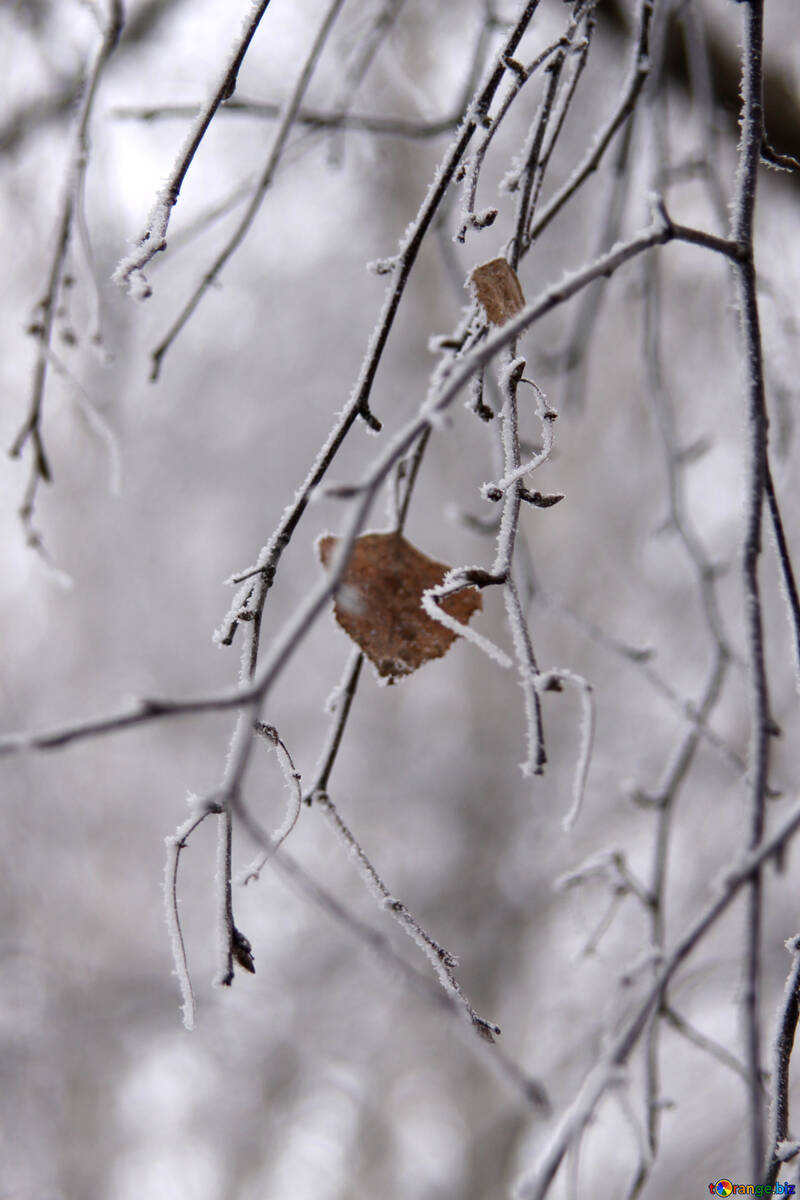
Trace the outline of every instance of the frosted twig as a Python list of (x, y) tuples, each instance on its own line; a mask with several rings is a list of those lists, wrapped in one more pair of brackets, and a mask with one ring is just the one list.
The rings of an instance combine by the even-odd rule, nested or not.
[[(327, 791), (331, 772), (337, 758), (359, 680), (364, 658), (361, 650), (354, 650), (346, 666), (342, 680), (337, 690), (335, 712), (324, 747), (321, 753), (314, 780), (305, 796), (306, 802), (310, 803), (315, 793)], [(396, 490), (393, 494), (395, 509), (393, 526), (396, 531), (402, 533), (419, 470), (428, 442), (431, 429), (426, 429), (421, 435), (407, 457), (398, 461), (396, 473)]]
[(359, 650), (354, 650), (348, 659), (341, 682), (336, 692), (336, 706), (333, 720), (315, 772), (314, 780), (305, 797), (306, 803), (311, 803), (315, 793), (326, 791), (333, 766), (337, 757), (364, 661), (364, 654)]
[(608, 849), (596, 855), (592, 855), (579, 866), (559, 877), (554, 882), (554, 887), (558, 890), (563, 891), (594, 878), (599, 878), (605, 880), (610, 890), (616, 894), (630, 894), (635, 896), (644, 908), (648, 908), (652, 903), (652, 896), (641, 882), (630, 869), (625, 855), (620, 849)]
[[(278, 124), (268, 159), (251, 199), (233, 233), (207, 270), (167, 332), (152, 353), (151, 381), (157, 379), (164, 356), (226, 264), (245, 238), (273, 181), (301, 103), (335, 22), (346, 0), (332, 0), (323, 20)], [(116, 272), (120, 281), (126, 280), (122, 263)]]
[(547, 760), (540, 695), (540, 676), (529, 629), (513, 573), (509, 570), (504, 587), (504, 600), (507, 619), (512, 636), (525, 703), (527, 754), (520, 767), (524, 776), (541, 775)]
[[(211, 809), (207, 808), (198, 815), (195, 811), (178, 829), (175, 834), (165, 839), (167, 850), (165, 869), (164, 892), (166, 921), (170, 937), (175, 971), (179, 983), (182, 999), (183, 1023), (188, 1030), (194, 1028), (195, 1012), (195, 1002), (180, 919), (177, 889), (180, 856), (194, 830), (210, 815)], [(192, 797), (194, 809), (196, 803)]]
[[(743, 8), (744, 24), (741, 125), (738, 169), (732, 211), (731, 233), (742, 253), (736, 267), (739, 290), (744, 362), (747, 370), (747, 452), (743, 554), (743, 583), (747, 636), (750, 721), (749, 783), (751, 848), (757, 846), (763, 838), (769, 767), (769, 744), (772, 730), (763, 634), (763, 619), (758, 565), (760, 556), (762, 514), (766, 483), (768, 418), (766, 409), (761, 336), (754, 257), (754, 223), (756, 187), (764, 130), (762, 99), (763, 0), (750, 0)], [(758, 1177), (764, 1162), (764, 1137), (761, 1089), (760, 998), (762, 881), (757, 871), (750, 880), (745, 955), (744, 1005), (746, 1024), (746, 1060), (749, 1077), (750, 1160), (752, 1176)]]
[(765, 465), (765, 489), (783, 582), (794, 647), (796, 683), (800, 691), (800, 600), (794, 570), (768, 459)]
[(506, 114), (522, 88), (546, 61), (558, 51), (566, 48), (568, 44), (567, 34), (562, 36), (546, 48), (527, 66), (508, 64), (513, 70), (512, 81), (491, 121), (485, 128), (479, 144), (470, 159), (462, 204), (463, 219), (454, 240), (464, 243), (468, 228), (481, 229), (492, 224), (498, 212), (493, 208), (478, 216), (475, 211), (477, 191), (481, 171), (489, 148)]
[(119, 732), (155, 721), (209, 712), (236, 709), (250, 704), (259, 691), (255, 686), (249, 689), (230, 689), (214, 695), (187, 700), (159, 699), (143, 699), (126, 711), (77, 722), (47, 731), (15, 733), (0, 736), (0, 756), (24, 752), (60, 749), (72, 743)]
[(114, 275), (115, 282), (141, 298), (146, 298), (152, 293), (143, 271), (156, 254), (166, 249), (166, 235), (173, 209), (177, 202), (186, 174), (218, 108), (234, 91), (239, 70), (270, 0), (251, 0), (249, 13), (238, 41), (233, 48), (231, 56), (207, 101), (201, 106), (166, 183), (160, 190), (143, 232), (138, 239), (135, 249), (119, 263)]
[[(261, 702), (291, 656), (338, 586), (352, 543), (363, 524), (376, 493), (395, 463), (408, 452), (422, 433), (431, 426), (431, 414), (449, 407), (479, 365), (487, 363), (515, 338), (549, 312), (564, 303), (601, 275), (611, 274), (639, 254), (682, 235), (683, 227), (661, 225), (649, 228), (545, 292), (506, 325), (494, 332), (466, 358), (456, 365), (441, 391), (433, 394), (376, 459), (359, 488), (355, 509), (327, 575), (309, 594), (276, 637), (263, 666), (251, 684), (207, 697), (187, 701), (145, 700), (130, 711), (81, 722), (46, 732), (13, 734), (0, 737), (0, 754), (57, 748), (74, 741), (106, 734), (156, 719), (201, 712), (243, 707), (254, 701)], [(304, 491), (271, 541), (274, 552), (271, 574), (269, 554), (258, 571), (265, 589), (271, 584), (277, 562), (308, 501), (310, 487)], [(253, 602), (244, 625), (255, 630), (261, 615)], [(330, 440), (325, 450), (332, 458)], [(321, 465), (314, 470), (325, 472)]]
[(501, 497), (496, 494), (506, 492), (510, 486), (534, 471), (549, 459), (554, 446), (554, 424), (557, 414), (548, 406), (541, 390), (532, 380), (520, 377), (519, 383), (528, 383), (535, 391), (537, 403), (536, 414), (542, 424), (542, 447), (530, 458), (514, 467), (497, 482), (483, 485), (481, 492), (486, 499), (496, 500)]
[(800, 806), (798, 806), (770, 837), (742, 856), (738, 865), (727, 873), (715, 897), (677, 941), (665, 958), (650, 987), (608, 1046), (597, 1065), (593, 1067), (539, 1155), (536, 1166), (519, 1184), (516, 1193), (520, 1200), (544, 1200), (569, 1148), (585, 1128), (606, 1091), (618, 1078), (619, 1069), (624, 1065), (643, 1034), (655, 1005), (659, 1003), (669, 982), (678, 969), (763, 865), (778, 854), (800, 829)]
[[(517, 173), (506, 177), (504, 184), (508, 190), (518, 189), (519, 194), (516, 207), (514, 235), (506, 251), (510, 264), (516, 269), (521, 258), (531, 246), (531, 240), (527, 234), (539, 196), (549, 161), (587, 60), (593, 22), (591, 13), (595, 0), (588, 4), (576, 5), (564, 38), (565, 46), (557, 51), (547, 65), (548, 80), (537, 116), (533, 123), (527, 144), (521, 155), (521, 166)], [(561, 77), (567, 58), (567, 50), (571, 49), (580, 27), (585, 22), (585, 35), (577, 50), (576, 66), (558, 101)]]
[(473, 644), (501, 667), (510, 668), (512, 664), (508, 655), (486, 637), (470, 626), (458, 620), (440, 606), (440, 601), (445, 598), (473, 585), (462, 577), (464, 569), (455, 569), (448, 572), (442, 584), (425, 590), (422, 594), (421, 603), (428, 616), (456, 634)]
[(456, 959), (425, 930), (402, 902), (392, 895), (327, 793), (322, 791), (312, 794), (313, 804), (323, 810), (331, 826), (355, 862), (368, 889), (378, 902), (382, 910), (388, 912), (429, 959), (445, 992), (456, 999), (477, 1031), (486, 1040), (492, 1043), (500, 1031), (498, 1027), (478, 1015), (455, 976)]
[(773, 1099), (770, 1112), (769, 1143), (766, 1159), (764, 1182), (769, 1185), (775, 1184), (782, 1162), (778, 1148), (790, 1137), (789, 1116), (789, 1085), (790, 1067), (800, 1010), (800, 939), (795, 938), (786, 944), (793, 956), (791, 968), (786, 981), (782, 1003), (779, 1009), (773, 1051)]
[(269, 845), (250, 866), (244, 870), (238, 880), (239, 883), (245, 884), (258, 879), (263, 868), (272, 856), (293, 830), (300, 816), (303, 798), (300, 775), (285, 744), (274, 727), (259, 721), (256, 725), (256, 732), (260, 734), (274, 747), (289, 795), (286, 811), (282, 824), (269, 835)]
[(528, 241), (533, 243), (563, 207), (578, 190), (599, 164), (615, 134), (632, 112), (649, 72), (649, 40), (653, 9), (653, 0), (639, 0), (637, 15), (638, 30), (633, 60), (625, 90), (613, 114), (595, 138), (591, 148), (565, 184), (545, 206), (528, 230)]
[(565, 832), (569, 832), (573, 827), (579, 815), (585, 793), (594, 740), (595, 720), (595, 711), (593, 691), (591, 684), (581, 676), (564, 668), (550, 669), (540, 676), (537, 685), (539, 691), (560, 690), (561, 683), (567, 683), (576, 688), (580, 696), (582, 709), (580, 741), (573, 782), (573, 795), (572, 804), (562, 823)]
[[(321, 481), (357, 418), (361, 416), (373, 429), (380, 429), (380, 424), (370, 411), (369, 402), (375, 378), (401, 299), (424, 238), (436, 215), (476, 128), (487, 113), (506, 71), (505, 60), (514, 53), (538, 6), (539, 0), (528, 0), (499, 52), (487, 83), (481, 87), (469, 107), (468, 115), (445, 154), (415, 219), (407, 230), (395, 259), (392, 280), (350, 399), (320, 451), (308, 474), (266, 546), (262, 549), (255, 567), (243, 575), (258, 574), (258, 580), (248, 598), (248, 618), (253, 624), (253, 663), (258, 652), (261, 619), (268, 592), (272, 585), (280, 559), (306, 509), (311, 495)], [(218, 638), (222, 644), (231, 644), (237, 625), (237, 604), (226, 616)], [(431, 423), (426, 420), (415, 430), (417, 437)], [(403, 442), (400, 455), (410, 448), (411, 442)]]
[[(292, 886), (375, 953), (383, 965), (394, 971), (436, 1006), (458, 1018), (454, 1028), (469, 1029), (471, 1035), (466, 1042), (474, 1051), (477, 1047), (484, 1052), (483, 1057), (535, 1109), (547, 1108), (547, 1097), (539, 1081), (525, 1072), (515, 1060), (506, 1057), (497, 1045), (492, 1045), (489, 1053), (487, 1033), (498, 1034), (499, 1029), (478, 1017), (474, 1020), (460, 998), (451, 991), (444, 989), (397, 954), (388, 937), (352, 913), (331, 893), (310, 876), (282, 846), (272, 857), (271, 864)], [(243, 828), (263, 850), (267, 848), (268, 836), (256, 822), (247, 808), (237, 800), (234, 806), (234, 812)]]
[(541, 150), (530, 197), (527, 206), (528, 217), (522, 253), (531, 247), (532, 243), (528, 232), (534, 218), (546, 171), (561, 134), (563, 126), (577, 91), (578, 85), (588, 62), (588, 58), (595, 25), (594, 10), (597, 6), (597, 0), (590, 0), (578, 8), (576, 14), (581, 19), (582, 37), (571, 49), (572, 69), (568, 79), (557, 98), (553, 113), (548, 122), (548, 129)]
[[(503, 477), (507, 484), (506, 489), (486, 490), (485, 495), (502, 499), (502, 510), (497, 535), (496, 550), (491, 574), (503, 582), (503, 597), (525, 701), (527, 754), (521, 768), (524, 775), (541, 775), (547, 760), (538, 676), (539, 670), (530, 634), (514, 577), (513, 561), (519, 524), (521, 503), (524, 492), (520, 476), (521, 456), (518, 421), (517, 390), (523, 378), (525, 362), (516, 356), (516, 343), (512, 342), (508, 350), (508, 360), (501, 369), (498, 378), (498, 389), (501, 397), (499, 433)], [(533, 383), (537, 396), (537, 413), (543, 421), (545, 408), (540, 390)]]

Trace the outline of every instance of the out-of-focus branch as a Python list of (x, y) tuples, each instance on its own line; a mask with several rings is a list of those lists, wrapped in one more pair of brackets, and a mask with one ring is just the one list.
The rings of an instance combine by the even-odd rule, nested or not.
[[(800, 161), (800, 95), (778, 63), (767, 60), (763, 64), (764, 121), (770, 145), (775, 147), (777, 157)], [(735, 41), (710, 36), (706, 47), (710, 70), (711, 94), (718, 111), (723, 114), (732, 133), (737, 136), (740, 108), (741, 63)], [(675, 19), (668, 26), (664, 52), (664, 69), (669, 80), (691, 94), (692, 72), (679, 24), (683, 17), (678, 6)], [(599, 7), (599, 17), (606, 27), (627, 38), (629, 34), (629, 18), (622, 0), (610, 0)], [(795, 170), (790, 177), (800, 185), (800, 174)], [(782, 167), (793, 164), (778, 162)]]
[(648, 991), (611, 1042), (597, 1066), (592, 1069), (572, 1103), (564, 1114), (539, 1157), (538, 1164), (518, 1188), (519, 1200), (544, 1200), (567, 1153), (586, 1127), (608, 1089), (620, 1080), (620, 1073), (639, 1042), (654, 1009), (675, 973), (737, 897), (766, 863), (775, 858), (800, 830), (800, 808), (796, 808), (772, 835), (742, 857), (739, 864), (724, 877), (718, 894), (678, 940), (665, 959)]
[[(67, 77), (57, 82), (47, 95), (35, 97), (10, 113), (0, 125), (0, 153), (13, 153), (32, 133), (50, 124), (72, 118), (85, 88), (85, 77), (81, 74), (72, 77)], [(125, 26), (119, 41), (117, 57), (122, 58), (156, 32), (161, 23), (183, 0), (145, 0), (130, 14), (126, 14)]]
[(57, 225), (55, 244), (44, 295), (37, 305), (37, 316), (28, 330), (36, 338), (37, 348), (28, 414), (10, 450), (11, 457), (18, 458), (30, 441), (32, 449), (31, 465), (20, 514), (29, 546), (43, 552), (42, 539), (33, 522), (37, 492), (41, 483), (52, 481), (52, 474), (44, 444), (43, 414), (46, 380), (58, 300), (65, 283), (65, 266), (76, 220), (80, 220), (79, 210), (82, 200), (84, 180), (89, 161), (89, 128), (94, 104), (103, 72), (120, 39), (124, 19), (123, 0), (109, 0), (107, 18), (91, 63), (80, 101)]
[[(432, 120), (418, 120), (408, 118), (300, 107), (295, 118), (295, 124), (318, 130), (344, 130), (419, 140), (434, 138), (457, 128), (463, 114), (462, 106), (451, 114)], [(156, 106), (119, 106), (113, 109), (111, 115), (117, 119), (149, 122), (190, 117), (196, 112), (196, 106), (176, 105)], [(219, 115), (258, 117), (277, 121), (285, 107), (277, 103), (248, 100), (239, 97), (230, 99), (220, 106)]]
[(653, 10), (653, 0), (640, 0), (637, 12), (637, 35), (627, 85), (611, 116), (593, 141), (590, 149), (565, 184), (548, 203), (529, 227), (527, 237), (529, 243), (534, 242), (563, 207), (597, 168), (615, 135), (632, 113), (649, 71), (649, 44)]
[[(267, 162), (248, 205), (230, 238), (210, 266), (159, 344), (152, 352), (151, 381), (157, 379), (164, 356), (193, 313), (208, 290), (215, 282), (219, 273), (244, 240), (272, 183), (304, 96), (334, 25), (346, 0), (332, 0), (301, 70), (289, 100), (280, 118)], [(155, 254), (142, 252), (119, 264), (114, 278), (127, 287), (135, 271), (137, 278), (143, 279), (138, 259), (143, 258), (143, 267)], [(161, 243), (156, 249), (166, 249), (165, 236), (170, 210), (164, 206), (168, 199), (171, 208), (177, 198), (176, 190), (171, 198), (163, 192), (157, 206), (162, 205), (161, 216), (156, 216), (156, 222), (164, 222)], [(153, 217), (145, 237), (153, 232)], [(178, 191), (183, 178), (182, 173), (177, 182)], [(183, 174), (190, 164), (190, 157), (183, 168)]]

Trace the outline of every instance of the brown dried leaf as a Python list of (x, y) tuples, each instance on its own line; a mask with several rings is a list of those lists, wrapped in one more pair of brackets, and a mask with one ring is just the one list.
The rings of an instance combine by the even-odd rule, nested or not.
[(477, 300), (483, 307), (490, 323), (500, 326), (523, 309), (525, 305), (524, 295), (516, 272), (502, 256), (472, 269), (470, 278)]
[[(378, 674), (390, 681), (409, 674), (428, 661), (443, 656), (451, 646), (457, 635), (429, 617), (422, 607), (422, 592), (441, 584), (449, 567), (424, 555), (397, 532), (364, 534), (356, 540), (334, 603), (336, 620), (375, 666)], [(482, 599), (476, 588), (468, 588), (442, 600), (442, 608), (457, 620), (466, 624), (474, 612), (482, 608)], [(338, 537), (324, 536), (316, 544), (322, 565), (328, 566), (339, 541)]]

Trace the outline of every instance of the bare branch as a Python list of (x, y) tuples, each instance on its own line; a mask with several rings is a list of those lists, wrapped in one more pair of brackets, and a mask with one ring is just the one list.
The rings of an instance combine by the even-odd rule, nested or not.
[[(228, 241), (206, 272), (181, 311), (159, 344), (152, 352), (151, 380), (157, 379), (163, 357), (227, 262), (241, 244), (249, 230), (273, 181), (302, 101), (327, 41), (346, 0), (332, 0), (278, 124), (268, 159), (248, 206)], [(115, 275), (117, 281), (129, 287), (134, 274), (142, 281), (141, 269), (153, 256), (156, 250), (149, 250), (145, 259), (141, 253), (120, 264)], [(166, 248), (165, 234), (169, 216), (169, 208), (162, 208), (162, 216), (154, 218), (163, 225), (160, 249)], [(162, 191), (160, 203), (164, 205), (167, 199), (173, 206), (178, 194)], [(155, 224), (151, 215), (150, 228)], [(229, 89), (233, 88), (234, 74)], [(187, 169), (191, 159), (186, 162)]]
[(171, 173), (159, 194), (146, 226), (137, 243), (137, 249), (119, 263), (114, 277), (118, 283), (141, 298), (147, 297), (152, 293), (143, 272), (154, 256), (166, 248), (166, 235), (173, 208), (177, 202), (185, 176), (216, 112), (224, 100), (233, 94), (240, 68), (270, 0), (254, 0), (250, 15), (219, 80), (207, 102), (201, 106)]

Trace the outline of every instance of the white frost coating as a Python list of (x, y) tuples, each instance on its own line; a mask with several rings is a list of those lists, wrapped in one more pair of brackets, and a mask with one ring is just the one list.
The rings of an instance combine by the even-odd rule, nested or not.
[(158, 252), (166, 248), (166, 235), (174, 203), (171, 198), (192, 145), (200, 136), (209, 114), (220, 102), (228, 73), (241, 51), (242, 43), (251, 36), (252, 26), (261, 5), (260, 0), (250, 0), (247, 11), (242, 20), (238, 38), (233, 44), (233, 52), (228, 55), (210, 85), (206, 101), (202, 103), (180, 147), (170, 174), (156, 194), (156, 198), (148, 216), (145, 230), (129, 254), (120, 261), (111, 278), (135, 299), (146, 299), (153, 293), (143, 269)]
[(788, 1162), (800, 1153), (800, 1141), (785, 1140), (778, 1143), (775, 1148), (775, 1155), (779, 1162)]
[[(255, 582), (251, 576), (236, 592), (232, 602), (219, 627), (213, 631), (212, 642), (218, 646), (223, 646), (229, 630), (233, 623), (239, 619), (239, 615), (246, 598), (253, 587)], [(251, 574), (249, 570), (245, 574)]]
[(458, 621), (437, 604), (437, 600), (443, 598), (459, 589), (453, 588), (450, 576), (459, 574), (457, 570), (448, 572), (442, 585), (425, 590), (422, 594), (422, 605), (428, 616), (473, 644), (502, 667), (511, 668), (512, 662), (508, 655), (491, 641), (469, 626)]
[(467, 1010), (471, 1012), (470, 1005), (452, 972), (458, 961), (438, 943), (417, 921), (402, 902), (393, 896), (357, 840), (327, 795), (322, 795), (317, 802), (344, 844), (349, 855), (354, 861), (368, 891), (378, 903), (380, 908), (391, 915), (422, 951), (431, 963), (442, 987), (449, 994), (458, 998)]
[(547, 690), (549, 684), (554, 681), (568, 683), (575, 687), (579, 692), (581, 704), (580, 743), (573, 783), (573, 796), (572, 805), (562, 821), (562, 827), (565, 832), (571, 831), (580, 813), (585, 793), (594, 740), (596, 718), (593, 689), (590, 683), (583, 677), (566, 669), (556, 669), (538, 678), (537, 685), (540, 692)]
[(450, 162), (462, 136), (465, 124), (469, 122), (469, 112), (449, 143), (435, 170), (433, 177), (415, 218), (408, 225), (399, 244), (397, 254), (384, 261), (396, 262), (395, 278), (386, 291), (383, 304), (369, 340), (347, 408), (352, 409), (365, 385), (374, 360), (390, 311), (396, 303), (396, 294), (403, 285), (402, 274), (410, 248), (418, 234), (420, 226), (433, 204), (433, 199), (443, 177), (444, 165)]
[(341, 682), (337, 682), (324, 702), (322, 710), (326, 715), (332, 715), (337, 711), (340, 699), (344, 690)]
[[(547, 405), (545, 395), (534, 381), (526, 379), (523, 381), (534, 387), (537, 399), (536, 414), (542, 424), (542, 449), (529, 460), (505, 475), (495, 486), (501, 491), (505, 491), (515, 482), (536, 469), (549, 459), (554, 445), (554, 424), (555, 412)], [(503, 374), (508, 375), (515, 369), (521, 360), (517, 360), (506, 368)], [(504, 383), (502, 374), (500, 384)]]
[(181, 1007), (183, 1023), (187, 1030), (193, 1030), (195, 1019), (195, 1002), (178, 914), (177, 879), (179, 857), (189, 825), (193, 825), (197, 818), (193, 817), (188, 825), (182, 827), (175, 834), (165, 839), (167, 850), (164, 883), (165, 916), (172, 950), (175, 974), (178, 980), (182, 999)]
[[(401, 268), (406, 264), (410, 248), (433, 202), (436, 187), (442, 176), (443, 168), (440, 164), (415, 219), (407, 229), (396, 256), (398, 269), (386, 290), (383, 303), (360, 366), (357, 378), (345, 407), (336, 418), (335, 423), (312, 465), (301, 488), (296, 492), (294, 502), (285, 509), (280, 522), (269, 541), (260, 551), (255, 570), (260, 570), (273, 555), (298, 502), (311, 490), (322, 476), (324, 464), (340, 437), (343, 429), (352, 419), (359, 406), (359, 398), (366, 390), (368, 377), (374, 372), (379, 355), (379, 349), (387, 334), (390, 313), (396, 307), (403, 284)], [(442, 161), (447, 164), (452, 159), (464, 130), (463, 122), (446, 150)]]
[(368, 261), (366, 264), (367, 271), (378, 276), (390, 274), (397, 270), (398, 261), (396, 255)]
[(528, 777), (542, 773), (539, 758), (541, 731), (541, 716), (537, 708), (537, 694), (538, 674), (528, 631), (516, 588), (513, 584), (507, 583), (503, 590), (508, 624), (510, 629), (520, 677), (520, 685), (524, 693), (526, 741), (526, 759), (520, 766), (523, 776)]

